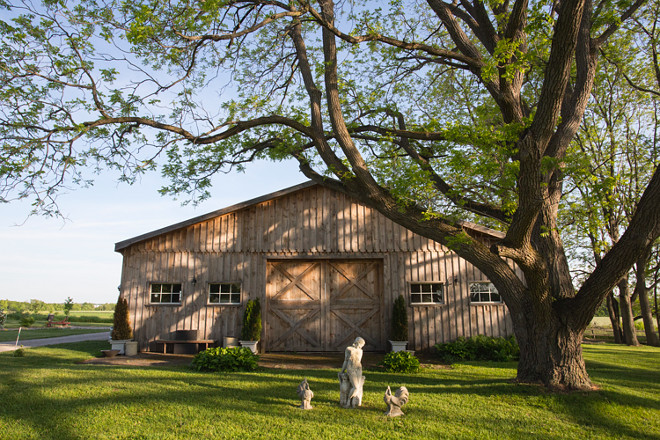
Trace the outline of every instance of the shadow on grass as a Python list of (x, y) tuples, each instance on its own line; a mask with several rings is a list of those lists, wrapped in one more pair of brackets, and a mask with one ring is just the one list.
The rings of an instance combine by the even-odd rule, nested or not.
[[(472, 437), (490, 434), (498, 438), (518, 438), (532, 435), (529, 417), (541, 418), (541, 431), (532, 433), (535, 438), (545, 439), (564, 438), (561, 432), (554, 433), (552, 416), (584, 428), (590, 438), (609, 431), (633, 438), (654, 438), (654, 433), (643, 427), (620, 420), (613, 411), (603, 411), (609, 404), (620, 407), (617, 411), (634, 411), (640, 408), (658, 409), (658, 400), (626, 392), (620, 388), (589, 393), (552, 394), (540, 387), (512, 383), (516, 368), (478, 365), (452, 370), (426, 370), (416, 375), (404, 375), (368, 370), (363, 407), (355, 411), (342, 410), (338, 404), (338, 369), (306, 370), (265, 369), (255, 373), (198, 373), (184, 366), (162, 367), (75, 365), (76, 360), (99, 355), (106, 342), (91, 341), (42, 349), (31, 349), (26, 358), (14, 358), (9, 354), (0, 355), (0, 388), (4, 403), (0, 408), (1, 420), (27, 424), (34, 435), (3, 433), (8, 438), (30, 438), (53, 439), (86, 438), (105, 429), (115, 430), (108, 438), (171, 438), (197, 435), (206, 431), (210, 439), (218, 429), (229, 437), (232, 429), (243, 429), (238, 435), (259, 437), (264, 429), (286, 429), (287, 436), (301, 438), (333, 437), (336, 432), (353, 432), (357, 429), (385, 433), (387, 429), (396, 429), (418, 437)], [(411, 401), (404, 409), (409, 418), (384, 424), (382, 395), (388, 385), (394, 387), (406, 385), (411, 392)], [(596, 379), (627, 380), (630, 369), (602, 361), (590, 361)], [(315, 394), (313, 412), (299, 411), (295, 389), (303, 378), (307, 378)], [(631, 383), (638, 388), (657, 376), (642, 368), (643, 379), (635, 378)], [(237, 428), (232, 425), (242, 422), (249, 428)], [(120, 428), (122, 422), (129, 423), (129, 428)]]

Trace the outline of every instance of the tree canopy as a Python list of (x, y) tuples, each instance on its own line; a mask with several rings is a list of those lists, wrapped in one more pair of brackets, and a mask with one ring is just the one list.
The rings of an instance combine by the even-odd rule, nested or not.
[[(87, 182), (89, 168), (117, 168), (126, 181), (162, 162), (162, 171), (172, 180), (163, 191), (205, 198), (214, 173), (242, 167), (257, 158), (295, 158), (304, 176), (356, 198), (417, 233), (443, 243), (483, 271), (496, 286), (510, 310), (521, 352), (518, 379), (562, 387), (587, 388), (591, 386), (581, 355), (581, 335), (600, 302), (660, 232), (660, 174), (656, 169), (645, 181), (625, 230), (577, 290), (573, 285), (557, 219), (570, 148), (586, 111), (605, 45), (632, 17), (652, 23), (657, 5), (643, 1), (488, 1), (394, 0), (390, 2), (220, 0), (165, 2), (155, 0), (70, 2), (47, 0), (36, 6), (27, 1), (9, 5), (0, 26), (2, 37), (2, 98), (0, 105), (2, 200), (31, 197), (38, 211), (56, 213), (55, 194), (63, 185)], [(469, 235), (462, 227), (464, 220), (475, 220), (506, 232), (506, 237), (492, 247)], [(632, 41), (649, 37), (641, 31), (629, 31)], [(640, 64), (649, 57), (637, 51)], [(511, 267), (513, 260), (524, 276)]]

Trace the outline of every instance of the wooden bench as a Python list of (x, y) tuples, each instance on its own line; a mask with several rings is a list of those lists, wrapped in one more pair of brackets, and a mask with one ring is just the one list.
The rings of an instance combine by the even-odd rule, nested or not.
[(206, 350), (210, 346), (215, 344), (216, 340), (210, 340), (207, 339), (203, 340), (153, 340), (154, 343), (163, 345), (163, 349), (162, 353), (167, 353), (167, 347), (171, 345), (173, 354), (187, 354), (189, 350), (177, 350), (177, 346), (186, 347), (194, 346), (194, 353), (197, 353), (201, 351)]

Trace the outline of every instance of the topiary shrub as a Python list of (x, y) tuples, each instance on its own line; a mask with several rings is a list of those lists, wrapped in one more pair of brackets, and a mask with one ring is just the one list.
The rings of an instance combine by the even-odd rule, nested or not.
[(520, 351), (517, 342), (513, 336), (506, 338), (494, 338), (480, 335), (466, 339), (463, 336), (452, 342), (441, 344), (436, 344), (435, 348), (438, 355), (442, 361), (449, 363), (464, 360), (503, 361), (510, 361), (519, 359)]
[(261, 311), (259, 299), (254, 299), (247, 302), (243, 318), (243, 324), (241, 332), (241, 339), (245, 341), (257, 341), (260, 339), (262, 328)]
[(126, 299), (120, 296), (115, 307), (115, 310), (113, 320), (113, 328), (111, 334), (111, 340), (128, 340), (132, 339), (133, 335), (129, 320), (128, 308), (128, 304)]
[(412, 354), (406, 351), (401, 351), (397, 352), (390, 352), (385, 355), (380, 365), (384, 366), (386, 371), (390, 372), (405, 373), (414, 373), (419, 371), (420, 363), (418, 359)]
[(393, 306), (392, 323), (391, 340), (396, 341), (408, 341), (408, 319), (405, 300), (403, 296), (399, 295), (394, 302)]
[(253, 371), (257, 369), (258, 356), (252, 353), (250, 349), (242, 347), (222, 348), (224, 347), (210, 348), (195, 355), (191, 363), (192, 368), (198, 371)]

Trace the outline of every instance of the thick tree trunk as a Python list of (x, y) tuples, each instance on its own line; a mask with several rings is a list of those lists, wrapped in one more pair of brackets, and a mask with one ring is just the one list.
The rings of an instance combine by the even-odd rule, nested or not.
[(618, 344), (623, 344), (623, 332), (621, 328), (620, 321), (620, 314), (619, 305), (617, 301), (614, 296), (613, 292), (610, 292), (607, 297), (607, 307), (610, 320), (613, 332), (614, 338), (614, 342)]
[(648, 295), (650, 290), (646, 286), (646, 269), (647, 263), (650, 257), (650, 249), (636, 262), (636, 281), (635, 292), (639, 299), (642, 317), (643, 321), (647, 344), (653, 346), (659, 346), (660, 344), (657, 333), (655, 332), (649, 297)]
[(521, 352), (518, 368), (517, 380), (526, 383), (541, 383), (550, 389), (571, 390), (590, 390), (594, 388), (587, 373), (582, 352), (582, 342), (584, 329), (580, 330), (571, 328), (561, 322), (557, 315), (553, 315), (549, 322), (542, 324), (533, 319), (526, 320), (525, 326), (518, 326), (516, 333)]
[(644, 324), (645, 333), (647, 342), (648, 345), (655, 346), (660, 346), (660, 341), (656, 332), (654, 326), (653, 318), (648, 295), (648, 291), (645, 290), (644, 292), (640, 292), (639, 297), (642, 317)]
[(657, 282), (654, 287), (654, 304), (656, 316), (656, 323), (659, 330), (660, 332), (660, 310), (658, 307), (658, 301)]
[(621, 310), (624, 341), (627, 345), (638, 346), (640, 342), (638, 342), (634, 325), (634, 319), (628, 281), (628, 277), (626, 276), (618, 283), (619, 291), (619, 299)]

